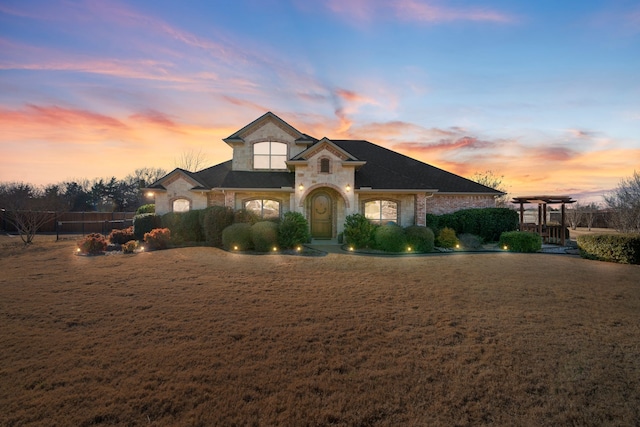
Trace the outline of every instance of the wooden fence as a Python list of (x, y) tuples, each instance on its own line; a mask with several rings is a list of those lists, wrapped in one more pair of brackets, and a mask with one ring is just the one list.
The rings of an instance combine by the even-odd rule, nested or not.
[[(48, 217), (38, 231), (44, 233), (71, 234), (78, 234), (99, 233), (106, 234), (110, 233), (112, 229), (120, 229), (128, 227), (132, 225), (135, 212), (52, 212), (41, 212)], [(0, 210), (0, 226), (4, 232), (12, 233), (17, 231), (7, 218), (8, 213)]]

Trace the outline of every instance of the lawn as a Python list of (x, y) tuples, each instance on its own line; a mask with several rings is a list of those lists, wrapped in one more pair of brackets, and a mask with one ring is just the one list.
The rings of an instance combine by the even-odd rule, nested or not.
[(86, 426), (97, 425), (209, 426), (214, 425), (350, 426), (473, 425), (640, 425), (640, 267), (585, 260), (567, 255), (493, 253), (487, 254), (452, 254), (397, 258), (331, 254), (324, 257), (234, 254), (203, 246), (129, 255), (75, 256), (73, 241), (39, 242), (27, 249), (0, 240), (0, 425)]

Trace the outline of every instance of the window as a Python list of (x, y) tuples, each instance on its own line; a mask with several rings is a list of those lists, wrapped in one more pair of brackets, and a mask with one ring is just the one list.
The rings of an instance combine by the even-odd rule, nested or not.
[(190, 201), (186, 199), (177, 199), (173, 201), (173, 212), (186, 212), (190, 210)]
[(254, 213), (261, 218), (268, 219), (279, 218), (280, 214), (280, 204), (278, 201), (266, 199), (256, 199), (256, 200), (245, 201), (245, 209)]
[(389, 222), (398, 223), (398, 206), (396, 202), (385, 200), (377, 200), (373, 201), (365, 202), (365, 217), (374, 223), (383, 225)]
[(286, 169), (287, 151), (287, 145), (283, 143), (273, 142), (260, 142), (253, 145), (254, 155), (254, 169)]
[(320, 172), (323, 173), (330, 173), (330, 160), (327, 158), (322, 158), (320, 161)]

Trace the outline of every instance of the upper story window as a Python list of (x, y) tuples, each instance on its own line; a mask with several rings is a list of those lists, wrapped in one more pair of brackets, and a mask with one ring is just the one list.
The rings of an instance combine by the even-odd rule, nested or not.
[(259, 217), (263, 219), (272, 219), (280, 217), (280, 204), (277, 200), (261, 199), (257, 199), (255, 200), (250, 200), (245, 202), (245, 209), (254, 213)]
[(322, 158), (321, 160), (320, 158), (320, 172), (323, 173), (330, 173), (330, 159), (326, 158)]
[(173, 212), (186, 212), (190, 210), (190, 201), (186, 199), (177, 199), (173, 201)]
[(286, 169), (287, 151), (287, 145), (288, 144), (270, 141), (268, 142), (261, 142), (253, 145), (254, 155), (254, 169)]
[(383, 225), (390, 222), (398, 223), (398, 204), (395, 202), (387, 200), (373, 200), (365, 203), (365, 217), (374, 223)]

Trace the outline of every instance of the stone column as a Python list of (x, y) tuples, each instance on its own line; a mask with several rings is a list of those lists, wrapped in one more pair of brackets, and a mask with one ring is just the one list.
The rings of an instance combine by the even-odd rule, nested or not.
[(415, 197), (416, 212), (415, 215), (415, 224), (419, 226), (426, 226), (426, 214), (427, 210), (426, 203), (426, 193), (418, 193)]

